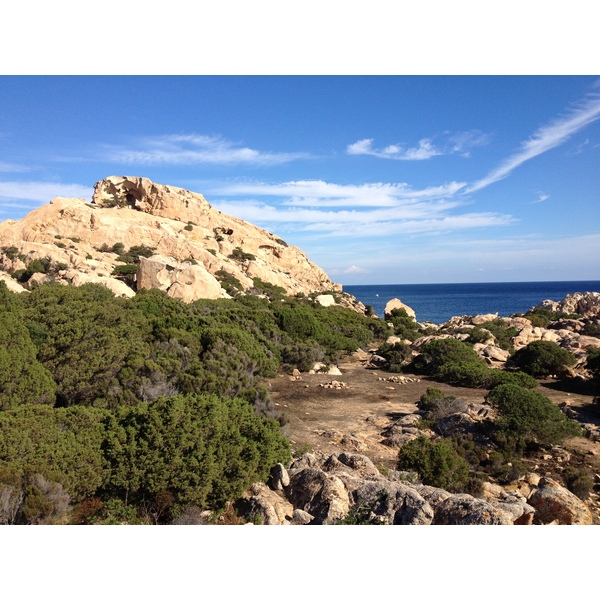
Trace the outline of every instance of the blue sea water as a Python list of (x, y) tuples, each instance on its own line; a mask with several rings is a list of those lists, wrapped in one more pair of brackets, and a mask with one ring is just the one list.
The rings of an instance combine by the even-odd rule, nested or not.
[(429, 321), (438, 324), (444, 323), (454, 316), (497, 313), (501, 316), (509, 316), (516, 313), (523, 313), (546, 299), (557, 301), (561, 300), (568, 294), (577, 292), (600, 291), (600, 281), (570, 281), (564, 282), (473, 283), (453, 284), (420, 284), (344, 286), (343, 290), (354, 296), (365, 305), (371, 305), (378, 317), (383, 318), (385, 306), (390, 299), (397, 298), (413, 309), (419, 322)]

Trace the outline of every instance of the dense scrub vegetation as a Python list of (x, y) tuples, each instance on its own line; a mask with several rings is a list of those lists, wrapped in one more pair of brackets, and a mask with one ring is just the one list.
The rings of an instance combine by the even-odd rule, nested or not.
[[(26, 295), (13, 294), (0, 282), (0, 517), (0, 523), (97, 522), (170, 522), (189, 506), (218, 509), (241, 494), (253, 481), (266, 480), (270, 467), (290, 458), (290, 446), (281, 429), (286, 417), (276, 411), (261, 380), (274, 375), (280, 367), (307, 369), (316, 359), (334, 363), (342, 353), (365, 345), (386, 329), (384, 324), (340, 307), (323, 307), (308, 299), (284, 297), (282, 289), (256, 279), (254, 295), (241, 295), (232, 300), (200, 300), (187, 305), (157, 290), (142, 290), (132, 299), (117, 298), (101, 285), (75, 287), (52, 284), (38, 286)], [(147, 252), (142, 246), (126, 254), (121, 247), (111, 247), (129, 267)]]
[(460, 386), (489, 389), (502, 384), (513, 384), (529, 388), (533, 388), (537, 386), (536, 380), (525, 372), (510, 372), (498, 369), (489, 368), (483, 359), (479, 357), (470, 344), (451, 338), (432, 339), (421, 348), (421, 352), (412, 362), (411, 366), (418, 373), (430, 375), (441, 381)]

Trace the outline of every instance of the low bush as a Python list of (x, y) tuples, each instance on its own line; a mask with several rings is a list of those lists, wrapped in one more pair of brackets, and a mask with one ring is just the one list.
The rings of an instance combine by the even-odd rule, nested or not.
[(579, 498), (586, 501), (594, 487), (594, 479), (592, 474), (585, 469), (569, 467), (562, 474), (563, 479), (568, 489)]
[(543, 340), (537, 340), (518, 350), (514, 355), (512, 360), (516, 366), (524, 372), (534, 377), (560, 376), (564, 374), (569, 366), (575, 364), (576, 360), (575, 356), (567, 350), (560, 347), (554, 342)]
[(412, 355), (412, 350), (409, 344), (402, 342), (392, 344), (385, 343), (378, 349), (377, 353), (385, 359), (387, 360), (388, 364), (387, 370), (391, 372), (400, 372), (403, 366), (407, 364)]
[(430, 375), (437, 375), (442, 367), (453, 363), (463, 364), (466, 363), (480, 363), (481, 360), (471, 346), (452, 338), (433, 339), (422, 347), (419, 355), (413, 360), (412, 365), (413, 369), (418, 373)]
[(502, 384), (491, 390), (486, 398), (493, 407), (498, 409), (500, 415), (496, 420), (496, 424), (500, 431), (509, 437), (517, 437), (528, 443), (543, 445), (557, 444), (567, 437), (582, 436), (581, 427), (575, 422), (571, 420), (554, 404), (545, 396), (538, 392), (512, 384)]
[(424, 484), (445, 489), (452, 492), (461, 492), (469, 478), (470, 472), (469, 463), (459, 455), (453, 443), (448, 440), (441, 440), (433, 441), (424, 436), (420, 437), (405, 444), (399, 451), (397, 469), (402, 470), (413, 470), (418, 472)]
[(514, 373), (488, 367), (484, 362), (475, 362), (471, 363), (451, 363), (443, 366), (438, 370), (438, 375), (441, 380), (448, 383), (465, 387), (491, 389), (499, 385), (510, 383), (527, 388), (533, 388), (537, 386), (537, 381), (532, 377), (524, 373)]

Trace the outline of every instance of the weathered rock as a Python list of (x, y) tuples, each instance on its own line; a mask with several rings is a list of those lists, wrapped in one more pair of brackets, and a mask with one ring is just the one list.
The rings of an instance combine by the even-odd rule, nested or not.
[(510, 356), (509, 352), (498, 347), (492, 345), (488, 345), (483, 349), (482, 354), (485, 357), (487, 357), (495, 361), (506, 362)]
[(350, 506), (350, 499), (347, 491), (342, 481), (334, 475), (328, 475), (319, 469), (307, 468), (291, 473), (290, 484), (286, 491), (288, 497), (294, 506), (311, 514), (315, 519), (315, 524), (330, 524), (342, 519), (348, 514)]
[(558, 312), (562, 312), (570, 314), (577, 314), (585, 316), (589, 314), (596, 314), (600, 306), (600, 292), (585, 292), (583, 293), (577, 292), (567, 295), (562, 301), (558, 302), (550, 300), (545, 300), (538, 304), (536, 308)]
[(271, 525), (277, 525), (290, 524), (293, 518), (293, 507), (289, 501), (282, 496), (271, 490), (263, 483), (255, 483), (251, 488), (250, 495), (246, 498), (239, 502), (241, 510), (247, 519), (252, 520), (256, 519), (260, 524)]
[(493, 321), (498, 318), (498, 312), (492, 314), (476, 315), (471, 318), (471, 323), (474, 325), (480, 325), (487, 322)]
[(338, 455), (331, 455), (324, 464), (324, 470), (332, 471), (335, 468), (345, 467), (350, 469), (363, 478), (376, 477), (380, 477), (381, 475), (379, 471), (368, 457), (360, 454), (344, 452)]
[(294, 509), (292, 517), (292, 524), (299, 525), (306, 525), (311, 523), (314, 519), (314, 517), (305, 511), (298, 509)]
[(586, 525), (592, 523), (592, 513), (583, 501), (550, 477), (540, 479), (538, 489), (531, 494), (528, 501), (536, 510), (536, 522), (543, 524), (548, 524), (555, 521), (559, 524), (568, 525)]
[[(63, 263), (83, 274), (110, 276), (115, 266), (119, 265), (117, 254), (110, 251), (115, 243), (121, 243), (126, 251), (133, 246), (152, 248), (156, 254), (176, 261), (177, 275), (162, 273), (161, 290), (168, 284), (172, 296), (188, 301), (201, 297), (218, 297), (213, 277), (221, 268), (238, 279), (245, 291), (253, 287), (253, 276), (281, 287), (289, 294), (334, 291), (341, 292), (341, 286), (331, 282), (324, 271), (309, 261), (303, 251), (287, 244), (272, 234), (251, 224), (213, 209), (202, 195), (179, 188), (157, 184), (145, 178), (127, 177), (110, 177), (97, 183), (92, 203), (76, 198), (55, 198), (50, 203), (31, 212), (19, 221), (9, 220), (0, 223), (0, 246), (15, 246), (27, 260), (48, 258), (55, 263)], [(17, 261), (0, 257), (1, 268), (26, 268)], [(245, 257), (235, 253), (236, 248), (242, 248)]]
[(433, 524), (440, 525), (512, 525), (514, 522), (514, 515), (510, 512), (494, 505), (466, 494), (457, 494), (449, 496), (435, 507), (435, 515)]
[(228, 297), (217, 279), (200, 264), (181, 263), (174, 259), (158, 255), (148, 258), (140, 257), (139, 269), (136, 275), (138, 289), (163, 289), (171, 297), (178, 298), (188, 303), (202, 298), (213, 299)]
[(396, 298), (389, 301), (386, 305), (384, 311), (384, 318), (390, 317), (394, 309), (404, 309), (409, 317), (416, 321), (416, 315), (414, 310)]
[(381, 369), (387, 366), (388, 362), (386, 359), (374, 353), (367, 362), (367, 368)]
[(366, 483), (352, 492), (353, 509), (370, 522), (394, 525), (428, 525), (432, 523), (434, 516), (434, 511), (430, 504), (413, 489), (400, 483), (380, 480)]
[(282, 490), (290, 484), (290, 478), (288, 473), (286, 469), (283, 464), (277, 463), (271, 470), (269, 480), (269, 484), (272, 489), (277, 490)]
[(9, 291), (17, 293), (21, 293), (30, 291), (22, 286), (16, 281), (7, 273), (3, 272), (0, 272), (0, 281), (3, 281), (6, 285)]
[(319, 304), (324, 307), (335, 306), (336, 302), (335, 301), (335, 297), (329, 294), (324, 294), (326, 295), (320, 295), (315, 298), (315, 302)]

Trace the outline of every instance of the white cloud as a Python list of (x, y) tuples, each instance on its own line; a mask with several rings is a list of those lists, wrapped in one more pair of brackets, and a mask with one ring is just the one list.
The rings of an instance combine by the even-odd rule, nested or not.
[(217, 136), (193, 135), (169, 135), (140, 139), (140, 148), (135, 149), (109, 148), (104, 158), (114, 162), (120, 162), (130, 164), (157, 164), (180, 165), (206, 164), (221, 165), (244, 164), (263, 166), (279, 165), (300, 159), (305, 159), (311, 156), (306, 153), (288, 153), (264, 152), (243, 146)]
[(27, 200), (42, 203), (48, 202), (52, 199), (58, 196), (83, 198), (90, 199), (93, 193), (93, 188), (77, 184), (66, 184), (51, 182), (16, 182), (0, 182), (0, 199)]
[(430, 139), (424, 138), (418, 142), (418, 147), (409, 148), (405, 149), (398, 145), (390, 145), (382, 149), (377, 149), (373, 148), (373, 139), (363, 139), (347, 146), (347, 153), (353, 155), (369, 155), (381, 158), (400, 160), (425, 160), (445, 153), (440, 149), (436, 148), (432, 143)]
[(360, 274), (367, 273), (367, 271), (359, 266), (353, 265), (348, 268), (342, 271), (343, 274)]
[(392, 184), (388, 183), (379, 183), (356, 185), (342, 185), (330, 183), (320, 180), (286, 182), (281, 184), (249, 183), (224, 185), (205, 190), (206, 195), (213, 194), (223, 196), (268, 196), (287, 197), (283, 203), (291, 206), (314, 207), (376, 207), (397, 206), (400, 202), (408, 200), (415, 201), (425, 199), (440, 199), (449, 197), (465, 187), (465, 183), (453, 181), (447, 184), (415, 190), (405, 183)]
[[(267, 228), (277, 227), (300, 233), (311, 233), (319, 236), (354, 237), (360, 238), (447, 232), (456, 230), (503, 226), (516, 221), (511, 215), (496, 213), (471, 213), (457, 214), (465, 202), (451, 197), (466, 184), (454, 182), (440, 186), (434, 186), (420, 190), (413, 190), (406, 183), (394, 184), (381, 183), (358, 185), (341, 185), (319, 181), (290, 182), (274, 185), (259, 183), (246, 183), (223, 186), (210, 190), (215, 194), (229, 198), (222, 200), (211, 198), (210, 203), (219, 210)], [(230, 196), (245, 196), (250, 198), (242, 200), (232, 200)], [(260, 198), (269, 197), (268, 202)]]
[(538, 200), (532, 202), (533, 204), (537, 203), (541, 203), (544, 202), (550, 198), (550, 196), (549, 195), (545, 193), (540, 191), (539, 193), (538, 191)]
[(528, 160), (537, 156), (564, 143), (573, 134), (600, 118), (600, 95), (595, 94), (587, 98), (565, 116), (539, 128), (530, 139), (522, 143), (520, 150), (508, 158), (497, 168), (468, 188), (465, 193), (478, 191), (506, 177), (515, 169)]
[(449, 135), (441, 145), (434, 145), (430, 138), (422, 138), (416, 147), (408, 148), (394, 144), (378, 149), (373, 147), (374, 138), (365, 138), (347, 146), (346, 150), (349, 155), (369, 155), (388, 159), (412, 161), (417, 160), (426, 160), (435, 156), (459, 153), (464, 156), (469, 156), (469, 149), (478, 146), (488, 143), (490, 136), (478, 130), (473, 130)]

